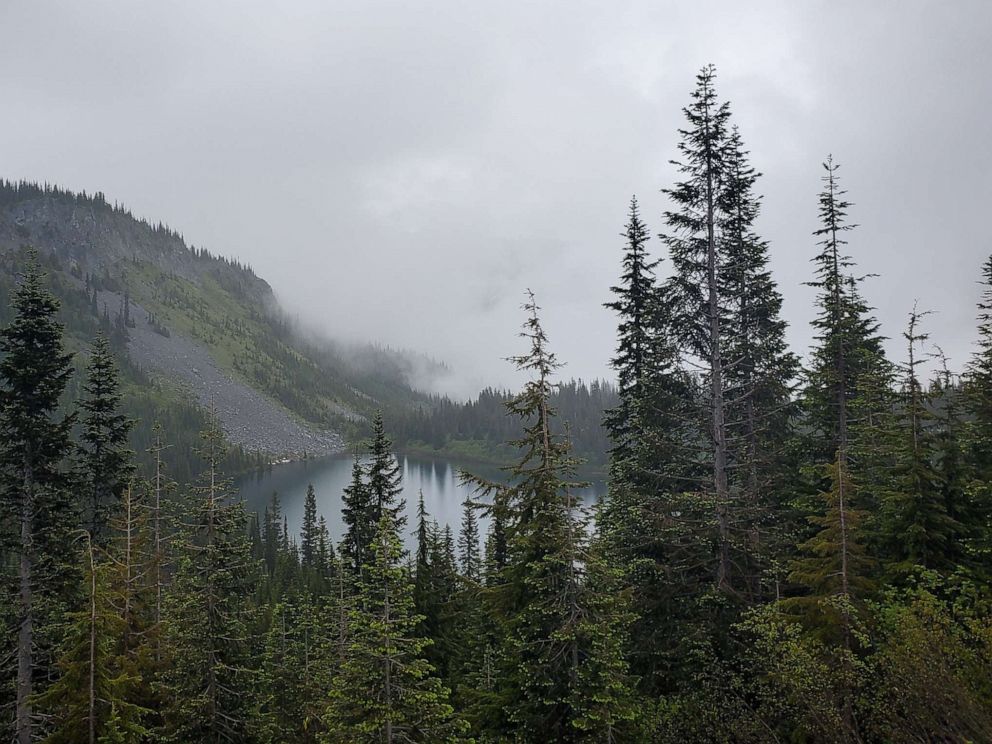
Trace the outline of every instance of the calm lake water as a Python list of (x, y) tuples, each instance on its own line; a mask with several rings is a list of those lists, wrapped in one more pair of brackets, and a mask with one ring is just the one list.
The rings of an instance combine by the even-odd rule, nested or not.
[[(342, 491), (351, 481), (352, 456), (343, 455), (275, 465), (267, 472), (244, 477), (238, 484), (249, 512), (256, 511), (261, 515), (274, 492), (278, 493), (291, 533), (298, 535), (303, 516), (304, 499), (308, 484), (312, 483), (316, 492), (318, 513), (324, 516), (336, 545), (342, 535)], [(403, 492), (408, 520), (406, 543), (412, 547), (418, 494), (422, 489), (428, 513), (442, 525), (449, 524), (456, 533), (460, 524), (463, 503), (470, 494), (471, 489), (459, 483), (458, 473), (461, 468), (494, 480), (501, 478), (501, 471), (490, 466), (462, 466), (447, 460), (399, 455), (398, 459), (401, 466)], [(582, 492), (583, 499), (590, 504), (605, 491), (605, 484), (595, 483)]]

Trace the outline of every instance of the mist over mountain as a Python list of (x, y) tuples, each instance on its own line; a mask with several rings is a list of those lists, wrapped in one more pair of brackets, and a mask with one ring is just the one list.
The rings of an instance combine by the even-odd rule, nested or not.
[[(335, 341), (307, 334), (280, 307), (269, 285), (247, 266), (186, 244), (179, 232), (135, 218), (123, 206), (108, 203), (103, 194), (75, 194), (56, 187), (0, 181), (0, 260), (5, 288), (12, 287), (29, 245), (41, 254), (66, 307), (65, 316), (73, 343), (84, 351), (97, 327), (111, 333), (135, 371), (156, 381), (166, 397), (192, 402), (219, 418), (230, 442), (244, 450), (270, 455), (318, 455), (341, 451), (344, 445), (343, 433), (349, 433), (377, 409), (411, 405), (446, 368), (424, 356), (368, 344)], [(146, 432), (154, 422), (147, 419), (140, 424)]]

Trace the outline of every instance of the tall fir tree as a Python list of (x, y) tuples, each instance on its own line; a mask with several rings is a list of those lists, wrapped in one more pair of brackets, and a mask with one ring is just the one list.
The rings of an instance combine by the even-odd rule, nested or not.
[(317, 606), (306, 592), (277, 602), (273, 608), (268, 630), (263, 642), (258, 680), (260, 719), (260, 740), (265, 744), (281, 744), (285, 742), (315, 743), (321, 731), (320, 721), (326, 702), (326, 691), (334, 665), (330, 647), (322, 642), (325, 629)]
[(670, 292), (656, 286), (653, 274), (658, 263), (647, 258), (648, 231), (639, 214), (636, 200), (632, 200), (624, 235), (626, 241), (619, 284), (612, 289), (616, 299), (606, 305), (618, 314), (617, 350), (612, 362), (617, 374), (619, 405), (604, 416), (611, 443), (609, 496), (598, 521), (612, 560), (625, 570), (625, 582), (639, 598), (638, 617), (631, 631), (631, 662), (646, 689), (655, 691), (664, 662), (673, 609), (672, 563), (682, 556), (678, 540), (672, 540), (671, 515), (680, 510), (678, 494), (685, 489), (693, 467), (687, 467), (685, 442), (694, 440), (691, 404), (693, 389), (682, 368), (671, 315), (674, 310)]
[(965, 458), (968, 472), (967, 485), (957, 506), (966, 535), (967, 553), (966, 562), (986, 576), (992, 575), (992, 508), (992, 400), (992, 256), (981, 266), (982, 290), (978, 305), (978, 335), (977, 348), (964, 374), (962, 402), (968, 421), (963, 433)]
[(664, 191), (674, 208), (664, 214), (668, 232), (661, 237), (669, 251), (673, 270), (668, 286), (674, 309), (672, 317), (685, 349), (702, 371), (706, 389), (704, 415), (709, 442), (705, 458), (711, 472), (698, 486), (701, 498), (711, 505), (715, 527), (714, 585), (722, 594), (736, 594), (742, 590), (734, 571), (732, 544), (733, 540), (729, 470), (731, 464), (727, 427), (726, 356), (724, 326), (727, 310), (722, 301), (720, 280), (726, 251), (720, 236), (720, 200), (727, 174), (727, 143), (730, 112), (728, 103), (719, 103), (714, 89), (716, 69), (711, 64), (700, 71), (690, 105), (683, 109), (688, 127), (680, 131), (678, 170), (684, 179)]
[(481, 582), (483, 565), (480, 550), (480, 539), (478, 521), (475, 508), (470, 501), (463, 502), (463, 513), (458, 540), (458, 556), (461, 575), (472, 582), (477, 583)]
[(818, 314), (812, 324), (817, 343), (812, 352), (803, 397), (807, 425), (813, 434), (809, 455), (817, 463), (832, 463), (840, 450), (840, 459), (846, 463), (851, 445), (851, 403), (860, 396), (863, 381), (884, 371), (886, 365), (877, 324), (859, 291), (860, 278), (851, 274), (855, 262), (844, 252), (847, 242), (844, 236), (857, 226), (847, 222), (847, 213), (851, 206), (840, 186), (837, 172), (840, 167), (830, 157), (824, 164), (823, 189), (819, 195), (819, 214), (821, 225), (814, 233), (821, 251), (813, 258), (816, 276), (808, 285), (817, 289)]
[(15, 738), (18, 744), (31, 744), (37, 727), (32, 710), (35, 678), (38, 674), (38, 650), (43, 644), (37, 635), (47, 619), (38, 608), (43, 604), (57, 605), (72, 582), (72, 570), (67, 570), (64, 561), (78, 517), (70, 499), (64, 464), (70, 446), (69, 433), (74, 419), (58, 415), (59, 401), (71, 374), (70, 355), (64, 352), (62, 338), (63, 326), (55, 319), (60, 304), (44, 286), (44, 276), (35, 253), (29, 253), (24, 273), (13, 297), (13, 320), (0, 334), (0, 466), (4, 472), (0, 483), (4, 523), (13, 526), (9, 534), (17, 567), (16, 636)]
[(644, 471), (650, 471), (653, 467), (643, 462), (643, 453), (639, 447), (643, 440), (644, 429), (648, 423), (644, 404), (648, 397), (648, 383), (657, 362), (654, 357), (657, 313), (657, 293), (654, 271), (658, 263), (647, 255), (648, 228), (641, 218), (636, 197), (632, 197), (624, 235), (626, 243), (619, 286), (611, 288), (616, 299), (604, 305), (618, 314), (618, 347), (612, 362), (618, 381), (618, 406), (606, 413), (604, 423), (611, 435), (611, 461), (615, 478), (634, 479)]
[(367, 468), (369, 507), (369, 516), (372, 526), (377, 525), (383, 512), (390, 512), (400, 531), (405, 527), (404, 502), (399, 498), (402, 492), (402, 474), (400, 465), (392, 450), (392, 444), (385, 432), (381, 411), (377, 411), (373, 418), (373, 431), (369, 449), (370, 461)]
[(342, 500), (342, 520), (344, 524), (344, 535), (340, 546), (341, 554), (354, 574), (360, 573), (367, 561), (369, 548), (375, 523), (371, 521), (372, 516), (371, 499), (364, 466), (356, 454), (353, 462), (351, 482), (343, 491)]
[(312, 483), (308, 485), (304, 501), (304, 511), (301, 532), (300, 553), (302, 567), (309, 569), (315, 569), (319, 536), (318, 532), (316, 498), (314, 487)]
[(118, 371), (108, 339), (100, 333), (94, 340), (83, 389), (84, 394), (80, 402), (82, 425), (80, 455), (85, 496), (84, 513), (88, 529), (96, 542), (101, 545), (106, 542), (108, 524), (133, 473), (133, 454), (128, 447), (128, 439), (133, 423), (122, 412), (122, 400)]

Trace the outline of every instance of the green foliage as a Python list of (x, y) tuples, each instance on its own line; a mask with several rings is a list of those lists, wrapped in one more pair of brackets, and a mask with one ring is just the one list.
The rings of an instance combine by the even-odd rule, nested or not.
[[(512, 421), (506, 415), (506, 402), (512, 397), (509, 391), (486, 388), (473, 399), (461, 404), (439, 395), (420, 405), (391, 412), (390, 431), (399, 447), (432, 455), (442, 454), (459, 461), (504, 465), (510, 463), (519, 453), (507, 443), (515, 434)], [(568, 428), (576, 453), (587, 461), (586, 470), (600, 472), (605, 469), (609, 444), (606, 431), (602, 424), (603, 414), (617, 404), (617, 391), (610, 382), (595, 380), (587, 384), (580, 380), (572, 380), (558, 386), (552, 393), (552, 404), (560, 414), (555, 424), (556, 433), (561, 434)]]
[(38, 704), (55, 718), (56, 723), (46, 740), (52, 744), (79, 742), (85, 734), (91, 742), (112, 741), (116, 736), (135, 741), (149, 733), (144, 723), (151, 711), (137, 703), (142, 680), (140, 674), (129, 662), (127, 649), (122, 647), (118, 639), (128, 632), (129, 614), (122, 614), (115, 601), (116, 567), (110, 559), (97, 560), (90, 536), (86, 534), (85, 604), (80, 609), (68, 614), (66, 632), (57, 662), (58, 678), (37, 699)]
[(532, 294), (524, 308), (529, 315), (521, 335), (531, 344), (528, 353), (512, 358), (518, 369), (531, 375), (522, 392), (511, 400), (507, 409), (521, 421), (522, 435), (512, 443), (524, 454), (509, 470), (511, 486), (469, 477), (483, 493), (493, 496), (489, 511), (506, 526), (507, 562), (488, 591), (490, 607), (502, 626), (503, 639), (497, 662), (496, 692), (504, 710), (500, 725), (508, 734), (527, 741), (542, 737), (562, 741), (609, 740), (636, 716), (621, 648), (627, 615), (619, 598), (598, 582), (598, 556), (588, 551), (587, 518), (574, 493), (582, 484), (572, 481), (573, 462), (567, 440), (553, 435), (551, 424), (554, 412), (550, 405), (553, 373), (558, 366), (541, 325)]
[(122, 399), (118, 375), (108, 339), (100, 333), (94, 341), (79, 406), (82, 411), (81, 458), (85, 519), (92, 538), (99, 543), (104, 539), (107, 525), (133, 471), (133, 454), (128, 448), (128, 436), (133, 424), (121, 411)]
[(419, 618), (414, 612), (412, 582), (407, 568), (402, 565), (402, 551), (393, 514), (387, 509), (382, 511), (371, 547), (372, 554), (359, 583), (359, 601), (350, 613), (348, 628), (349, 640), (340, 672), (333, 680), (325, 720), (327, 731), (320, 740), (328, 742), (452, 742), (460, 740), (466, 726), (456, 718), (448, 699), (449, 694), (423, 655), (429, 641), (418, 636), (416, 630)]
[(15, 730), (18, 741), (29, 742), (36, 730), (31, 711), (35, 677), (44, 678), (56, 639), (46, 633), (72, 598), (76, 566), (62, 559), (76, 524), (75, 506), (64, 467), (70, 447), (69, 435), (73, 417), (58, 415), (59, 401), (71, 376), (70, 355), (63, 352), (62, 327), (57, 320), (58, 302), (44, 286), (44, 275), (33, 251), (29, 255), (25, 273), (12, 298), (13, 318), (0, 334), (0, 477), (3, 545), (16, 569), (16, 598), (17, 614), (9, 635), (16, 636), (16, 691)]
[(200, 740), (251, 741), (251, 698), (250, 611), (246, 601), (250, 593), (253, 568), (245, 532), (245, 517), (242, 504), (232, 499), (227, 482), (221, 476), (218, 468), (224, 449), (220, 433), (216, 429), (205, 431), (202, 455), (208, 465), (197, 486), (193, 487), (180, 531), (178, 563), (166, 615), (166, 638), (171, 653), (164, 680), (168, 688), (168, 703), (165, 713), (167, 740), (181, 742)]

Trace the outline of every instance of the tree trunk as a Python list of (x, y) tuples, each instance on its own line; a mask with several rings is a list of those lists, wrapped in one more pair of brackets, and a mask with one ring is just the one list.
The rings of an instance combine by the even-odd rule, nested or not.
[(725, 398), (723, 386), (723, 363), (721, 349), (720, 313), (717, 280), (717, 251), (715, 231), (715, 188), (712, 155), (708, 152), (706, 169), (707, 231), (707, 305), (709, 317), (709, 349), (712, 426), (714, 453), (713, 468), (715, 493), (717, 502), (716, 511), (720, 545), (717, 578), (717, 588), (723, 591), (732, 591), (730, 572), (730, 552), (729, 493), (727, 473), (727, 449), (725, 415)]
[(384, 696), (388, 714), (385, 723), (385, 744), (392, 744), (393, 740), (392, 715), (392, 692), (391, 669), (391, 647), (390, 608), (389, 586), (388, 582), (384, 588), (384, 618), (387, 635), (385, 641), (384, 678)]
[(19, 598), (20, 608), (20, 624), (18, 634), (17, 656), (18, 660), (16, 691), (16, 739), (18, 744), (31, 744), (32, 739), (31, 706), (33, 671), (33, 594), (32, 580), (34, 493), (33, 472), (30, 464), (26, 462), (24, 466), (24, 476), (20, 520)]
[(96, 744), (96, 659), (97, 637), (96, 632), (97, 610), (97, 593), (95, 565), (93, 553), (92, 536), (89, 536), (88, 545), (89, 560), (91, 577), (89, 657), (89, 671), (88, 720), (89, 744)]

